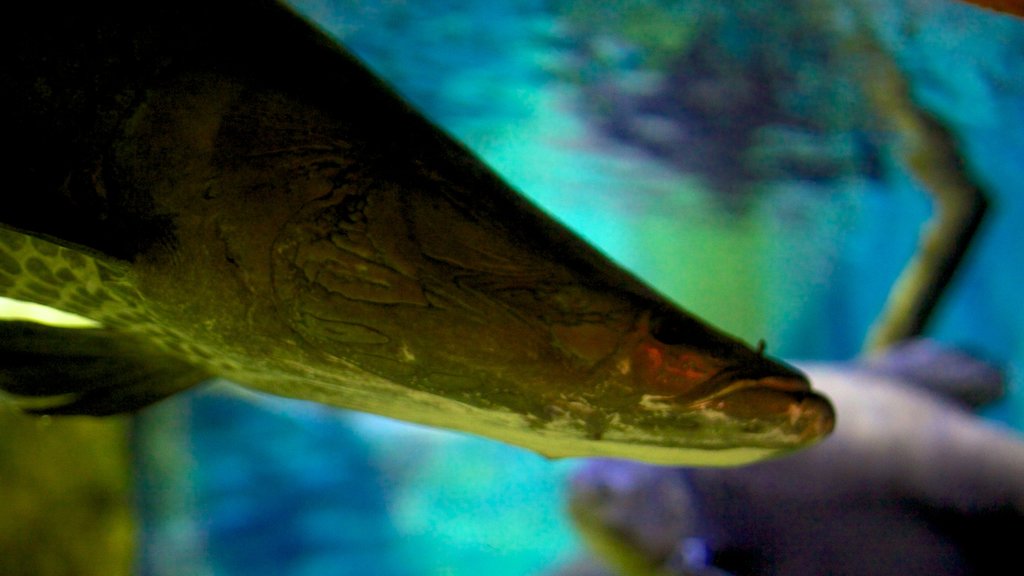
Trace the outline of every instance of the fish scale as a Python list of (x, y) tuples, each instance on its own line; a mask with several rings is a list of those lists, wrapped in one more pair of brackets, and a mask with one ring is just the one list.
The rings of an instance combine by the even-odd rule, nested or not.
[(0, 227), (0, 295), (13, 299), (33, 302), (80, 315), (99, 322), (133, 324), (141, 317), (129, 312), (133, 308), (127, 299), (110, 289), (126, 272), (96, 260), (79, 251), (44, 240)]
[(0, 228), (0, 268), (0, 296), (15, 300), (29, 302), (72, 313), (124, 333), (125, 338), (138, 338), (152, 343), (155, 350), (181, 357), (189, 363), (209, 366), (213, 371), (238, 370), (237, 365), (213, 360), (217, 355), (191, 343), (179, 333), (160, 326), (140, 303), (141, 297), (131, 284), (128, 271), (82, 252), (41, 239)]

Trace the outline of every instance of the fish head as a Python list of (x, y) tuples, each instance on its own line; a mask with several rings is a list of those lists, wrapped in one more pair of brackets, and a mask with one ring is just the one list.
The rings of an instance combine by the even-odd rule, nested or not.
[[(417, 203), (412, 194), (380, 187), (367, 194), (352, 185), (309, 202), (278, 237), (273, 250), (276, 309), (323, 367), (321, 380), (330, 381), (333, 363), (344, 362), (403, 387), (401, 393), (380, 394), (357, 407), (410, 420), (480, 434), (537, 451), (549, 457), (610, 457), (669, 465), (736, 465), (760, 460), (814, 444), (832, 430), (835, 415), (828, 400), (813, 391), (805, 374), (719, 331), (690, 314), (625, 282), (580, 282), (598, 273), (569, 273), (557, 266), (534, 262), (532, 253), (519, 253), (495, 232), (468, 226), (455, 210), (441, 213), (444, 203)], [(488, 261), (486, 249), (505, 256)]]
[(590, 402), (603, 417), (599, 438), (606, 446), (599, 451), (602, 456), (641, 460), (655, 464), (716, 466), (744, 464), (808, 446), (827, 436), (834, 428), (835, 412), (828, 399), (812, 390), (808, 378), (795, 368), (718, 331), (677, 308), (660, 307), (641, 316), (634, 333), (628, 338), (614, 372), (600, 394)]

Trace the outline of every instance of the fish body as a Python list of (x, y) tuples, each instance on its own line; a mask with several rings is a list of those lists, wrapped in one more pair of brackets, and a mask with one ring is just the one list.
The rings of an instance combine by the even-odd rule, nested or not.
[(428, 122), (331, 40), (276, 2), (185, 2), (69, 4), (52, 13), (26, 5), (4, 23), (3, 108), (9, 139), (20, 144), (4, 161), (13, 185), (4, 192), (0, 224), (0, 295), (73, 312), (98, 322), (97, 328), (60, 329), (19, 322), (1, 323), (0, 387), (33, 400), (36, 412), (108, 414), (141, 406), (216, 374), (259, 390), (490, 436), (555, 457), (604, 455), (661, 463), (723, 465), (756, 460), (812, 443), (831, 431), (833, 415), (828, 401), (813, 392), (803, 374), (714, 329), (658, 295), (516, 194), (464, 148)]
[(587, 531), (597, 532), (628, 552), (634, 566), (641, 556), (649, 573), (684, 576), (696, 574), (874, 575), (879, 576), (993, 574), (1017, 559), (1014, 544), (1024, 531), (1024, 442), (1019, 435), (973, 415), (967, 408), (978, 396), (974, 391), (954, 399), (948, 396), (951, 376), (963, 379), (955, 388), (965, 392), (972, 380), (988, 391), (998, 386), (991, 370), (954, 352), (934, 357), (933, 365), (946, 366), (946, 374), (930, 373), (924, 381), (908, 375), (913, 364), (926, 371), (919, 348), (906, 350), (911, 356), (880, 364), (823, 364), (801, 365), (835, 404), (839, 418), (834, 434), (810, 449), (773, 461), (732, 469), (659, 468), (631, 463), (595, 460), (574, 476), (570, 493), (574, 515)]

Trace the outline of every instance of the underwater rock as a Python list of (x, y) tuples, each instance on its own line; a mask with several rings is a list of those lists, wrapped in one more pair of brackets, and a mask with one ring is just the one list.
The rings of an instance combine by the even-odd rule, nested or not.
[[(584, 534), (595, 536), (620, 566), (625, 556), (634, 569), (623, 574), (846, 575), (947, 575), (1000, 573), (1017, 561), (1015, 545), (1024, 529), (1024, 439), (968, 412), (960, 399), (947, 399), (948, 382), (938, 382), (939, 392), (930, 391), (934, 373), (919, 379), (907, 375), (915, 361), (888, 360), (867, 368), (856, 365), (807, 365), (806, 370), (833, 399), (839, 413), (835, 435), (800, 454), (735, 469), (708, 470), (661, 468), (613, 461), (593, 461), (572, 479), (571, 508)], [(959, 365), (953, 372), (991, 389), (993, 370), (957, 353), (940, 359), (940, 365)], [(899, 376), (882, 375), (885, 365), (899, 367)]]

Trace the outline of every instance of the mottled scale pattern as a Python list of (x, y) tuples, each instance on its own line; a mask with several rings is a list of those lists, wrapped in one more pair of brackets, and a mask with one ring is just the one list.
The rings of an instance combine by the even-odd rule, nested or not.
[(42, 239), (0, 227), (0, 296), (40, 304), (71, 313), (96, 321), (109, 328), (143, 338), (162, 351), (191, 363), (208, 367), (215, 372), (231, 369), (215, 359), (217, 355), (159, 323), (146, 309), (142, 298), (135, 288), (131, 270), (128, 265), (110, 261)]
[(36, 303), (83, 316), (113, 327), (129, 322), (138, 323), (145, 315), (131, 300), (132, 288), (127, 267), (119, 266), (43, 239), (0, 228), (0, 296)]

